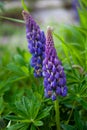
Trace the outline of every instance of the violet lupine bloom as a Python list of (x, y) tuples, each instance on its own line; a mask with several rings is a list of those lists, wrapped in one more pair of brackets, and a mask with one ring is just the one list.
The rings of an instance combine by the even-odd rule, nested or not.
[(30, 63), (31, 65), (34, 69), (34, 76), (37, 77), (41, 77), (42, 75), (42, 64), (44, 57), (45, 47), (45, 43), (46, 39), (43, 31), (41, 31), (39, 25), (37, 25), (37, 24), (34, 20), (30, 14), (31, 13), (29, 13), (25, 11), (23, 11), (22, 14), (25, 21), (26, 27), (26, 35), (28, 43), (28, 48), (30, 52), (32, 55), (32, 57)]
[(44, 85), (45, 97), (50, 98), (51, 96), (52, 100), (56, 100), (56, 98), (58, 95), (65, 96), (67, 95), (66, 77), (64, 71), (64, 69), (57, 55), (56, 48), (55, 50), (52, 34), (52, 30), (49, 26), (47, 29), (46, 43), (45, 50), (45, 59), (43, 61), (43, 69)]

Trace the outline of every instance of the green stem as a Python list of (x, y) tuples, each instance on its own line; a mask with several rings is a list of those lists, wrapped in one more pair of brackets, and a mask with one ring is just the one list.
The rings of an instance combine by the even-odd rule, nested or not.
[(57, 130), (60, 130), (60, 116), (59, 109), (59, 105), (58, 96), (57, 99), (55, 101), (55, 108), (56, 118), (55, 116), (56, 120), (56, 124)]
[(67, 119), (66, 124), (67, 126), (71, 118), (73, 111), (74, 107), (76, 102), (74, 102), (70, 113), (68, 120)]

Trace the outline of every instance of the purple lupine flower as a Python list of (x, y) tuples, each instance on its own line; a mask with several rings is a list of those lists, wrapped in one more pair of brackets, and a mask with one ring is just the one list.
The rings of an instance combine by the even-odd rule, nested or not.
[(66, 77), (65, 72), (64, 74), (64, 69), (61, 62), (58, 57), (57, 55), (56, 48), (55, 50), (52, 34), (52, 30), (49, 26), (47, 29), (46, 45), (45, 46), (45, 59), (43, 61), (43, 69), (44, 85), (45, 97), (49, 98), (50, 97), (53, 99), (51, 100), (56, 100), (56, 98), (58, 95), (65, 96), (67, 95)]
[(24, 20), (25, 20), (26, 26), (26, 35), (28, 43), (28, 48), (30, 52), (32, 55), (32, 57), (30, 63), (31, 65), (34, 69), (34, 76), (37, 77), (41, 77), (42, 75), (42, 63), (44, 58), (45, 46), (46, 39), (43, 31), (41, 31), (39, 26), (34, 20), (30, 14), (31, 13), (29, 13), (25, 11), (22, 12), (23, 16)]

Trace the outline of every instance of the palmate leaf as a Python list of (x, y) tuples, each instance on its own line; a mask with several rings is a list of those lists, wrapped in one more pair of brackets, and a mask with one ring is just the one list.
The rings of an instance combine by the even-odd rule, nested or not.
[[(68, 86), (73, 85), (73, 86), (77, 85), (81, 83), (81, 79), (77, 77), (78, 78), (74, 78), (70, 76), (69, 78), (69, 74), (67, 77), (67, 84)], [(76, 76), (75, 74), (74, 76)]]
[(41, 121), (34, 121), (34, 125), (37, 126), (42, 126), (43, 124), (43, 122)]
[(5, 91), (9, 90), (10, 86), (9, 84), (8, 86), (8, 81), (1, 81), (0, 84), (0, 96), (4, 94)]
[(14, 59), (16, 63), (21, 65), (22, 66), (26, 65), (26, 63), (24, 59), (21, 55), (18, 54), (14, 56)]
[(23, 97), (21, 101), (17, 102), (16, 102), (15, 106), (16, 104), (16, 108), (15, 113), (19, 115), (18, 117), (20, 117), (20, 116), (24, 118), (27, 122), (30, 121), (28, 122), (32, 121), (33, 118), (33, 121), (36, 117), (40, 109), (41, 103), (36, 96), (33, 95), (33, 92), (31, 98), (25, 97)]
[(83, 107), (83, 108), (87, 110), (87, 101), (84, 101), (83, 99), (79, 101), (81, 102), (80, 103)]
[[(31, 120), (30, 109), (28, 105), (29, 104), (31, 104), (27, 98), (25, 97), (23, 97), (21, 101), (22, 102), (16, 102), (17, 113), (20, 113), (18, 114), (26, 119), (30, 120), (30, 118)], [(28, 101), (28, 102), (27, 103), (27, 101)], [(29, 109), (29, 112), (28, 110)]]
[(36, 127), (32, 124), (30, 128), (30, 130), (36, 130)]
[(74, 126), (68, 125), (62, 125), (63, 130), (77, 130)]
[[(30, 88), (27, 92), (26, 90), (26, 94), (28, 97), (27, 96), (28, 100), (29, 103), (27, 103), (29, 108), (28, 110), (31, 111), (31, 118), (32, 116), (34, 120), (38, 114), (38, 113), (40, 109), (42, 100), (42, 96), (41, 93), (39, 94), (36, 89), (34, 93)], [(39, 85), (38, 88), (39, 90)], [(36, 86), (35, 85), (35, 87), (36, 87)], [(41, 87), (41, 86), (40, 85), (40, 87)], [(42, 88), (42, 90), (43, 90), (43, 89)]]
[[(87, 82), (85, 76), (83, 75), (78, 76), (76, 75), (71, 74), (70, 77), (67, 73), (68, 77), (67, 75), (68, 80), (66, 81), (68, 81), (68, 85), (72, 85), (73, 86), (68, 89), (72, 91), (72, 94), (79, 96), (80, 98), (84, 98), (87, 97)], [(79, 73), (77, 74), (79, 75)], [(73, 76), (72, 77), (72, 75), (73, 75)], [(74, 79), (74, 77), (75, 77), (75, 78)]]
[(43, 119), (44, 118), (49, 115), (49, 113), (52, 108), (52, 106), (48, 107), (47, 107), (44, 109), (39, 113), (38, 112), (37, 120)]
[[(67, 78), (68, 76), (67, 80), (71, 80), (71, 79), (75, 81), (79, 81), (79, 76), (75, 74), (77, 73), (73, 73), (76, 71), (73, 72), (73, 70), (67, 70)], [(73, 68), (72, 67), (72, 69), (73, 69)]]
[[(13, 77), (9, 77), (6, 82), (9, 84), (10, 83), (16, 82), (17, 81), (22, 80), (28, 77), (25, 75), (20, 76), (14, 75), (11, 76)], [(4, 82), (5, 82), (5, 81), (4, 80)], [(5, 84), (5, 86), (6, 86), (6, 85)]]
[(17, 123), (13, 125), (8, 127), (6, 130), (27, 130), (27, 129), (29, 126), (29, 124), (27, 123)]
[(87, 94), (87, 84), (86, 81), (84, 85), (83, 83), (80, 87), (79, 85), (79, 91), (80, 95), (84, 97), (85, 94)]
[(5, 115), (5, 119), (7, 119), (13, 121), (21, 121), (21, 123), (24, 119), (25, 118), (21, 117), (11, 115), (7, 115), (6, 117)]
[[(5, 92), (10, 90), (12, 85), (12, 83), (26, 79), (28, 76), (24, 75), (20, 76), (15, 75), (11, 75), (8, 79), (4, 80), (1, 82), (0, 83), (0, 96), (4, 94)], [(21, 91), (22, 93), (22, 90)]]
[(9, 63), (11, 64), (8, 64), (6, 69), (19, 75), (25, 75), (25, 74), (20, 67), (20, 66), (15, 65), (14, 63)]
[[(37, 129), (34, 127), (38, 127), (43, 125), (43, 122), (40, 120), (48, 116), (50, 111), (52, 108), (52, 106), (41, 109), (42, 98), (40, 97), (39, 96), (36, 92), (34, 94), (31, 89), (30, 91), (29, 89), (29, 96), (27, 97), (24, 96), (21, 100), (22, 101), (17, 101), (15, 104), (15, 109), (13, 109), (13, 111), (14, 115), (7, 115), (5, 118), (14, 122), (19, 122), (18, 126), (17, 124), (17, 123), (14, 125), (9, 127), (10, 130), (12, 128), (14, 130), (15, 125), (17, 125), (17, 129), (23, 130), (21, 129), (24, 128), (26, 127), (23, 127), (19, 126), (19, 125), (23, 123), (24, 125), (26, 122), (26, 126), (27, 124), (30, 125), (30, 129)], [(19, 128), (20, 127), (22, 128)]]
[(17, 54), (13, 57), (15, 64), (22, 66), (27, 66), (29, 63), (31, 56), (31, 54), (27, 52), (19, 52), (20, 51), (22, 50), (18, 50), (18, 52), (20, 54)]
[[(41, 105), (41, 101), (39, 101), (39, 99), (36, 96), (35, 97), (33, 92), (31, 92), (31, 90), (29, 90), (30, 91), (29, 93), (30, 93), (29, 95), (31, 95), (30, 99), (29, 97), (27, 98), (25, 97), (22, 98), (22, 103), (26, 110), (27, 109), (26, 111), (27, 111), (28, 117), (29, 119), (35, 119), (39, 111)], [(31, 94), (32, 94), (32, 95)], [(17, 106), (18, 107), (18, 106)]]

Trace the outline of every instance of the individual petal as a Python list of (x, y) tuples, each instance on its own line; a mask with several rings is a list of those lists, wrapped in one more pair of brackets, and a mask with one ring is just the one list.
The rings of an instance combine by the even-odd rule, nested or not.
[(55, 79), (52, 83), (51, 81), (51, 85), (53, 89), (56, 89), (57, 83), (57, 81)]
[(60, 73), (56, 72), (55, 77), (57, 79), (59, 79), (59, 74)]
[(56, 95), (53, 94), (51, 97), (53, 102), (54, 101), (56, 100)]
[(37, 58), (36, 57), (32, 57), (30, 61), (30, 65), (33, 67), (35, 67), (37, 60)]
[(48, 65), (49, 71), (53, 66), (52, 62), (48, 62)]
[(53, 65), (52, 70), (53, 73), (56, 73), (56, 69), (55, 65)]
[(67, 86), (64, 86), (62, 93), (62, 95), (64, 98), (67, 94)]
[(49, 76), (50, 81), (53, 81), (55, 79), (54, 75), (50, 75), (50, 78)]
[(61, 94), (61, 88), (58, 86), (56, 90), (56, 94), (59, 95)]
[(45, 89), (44, 94), (44, 96), (47, 98), (51, 97), (49, 96), (47, 91)]

